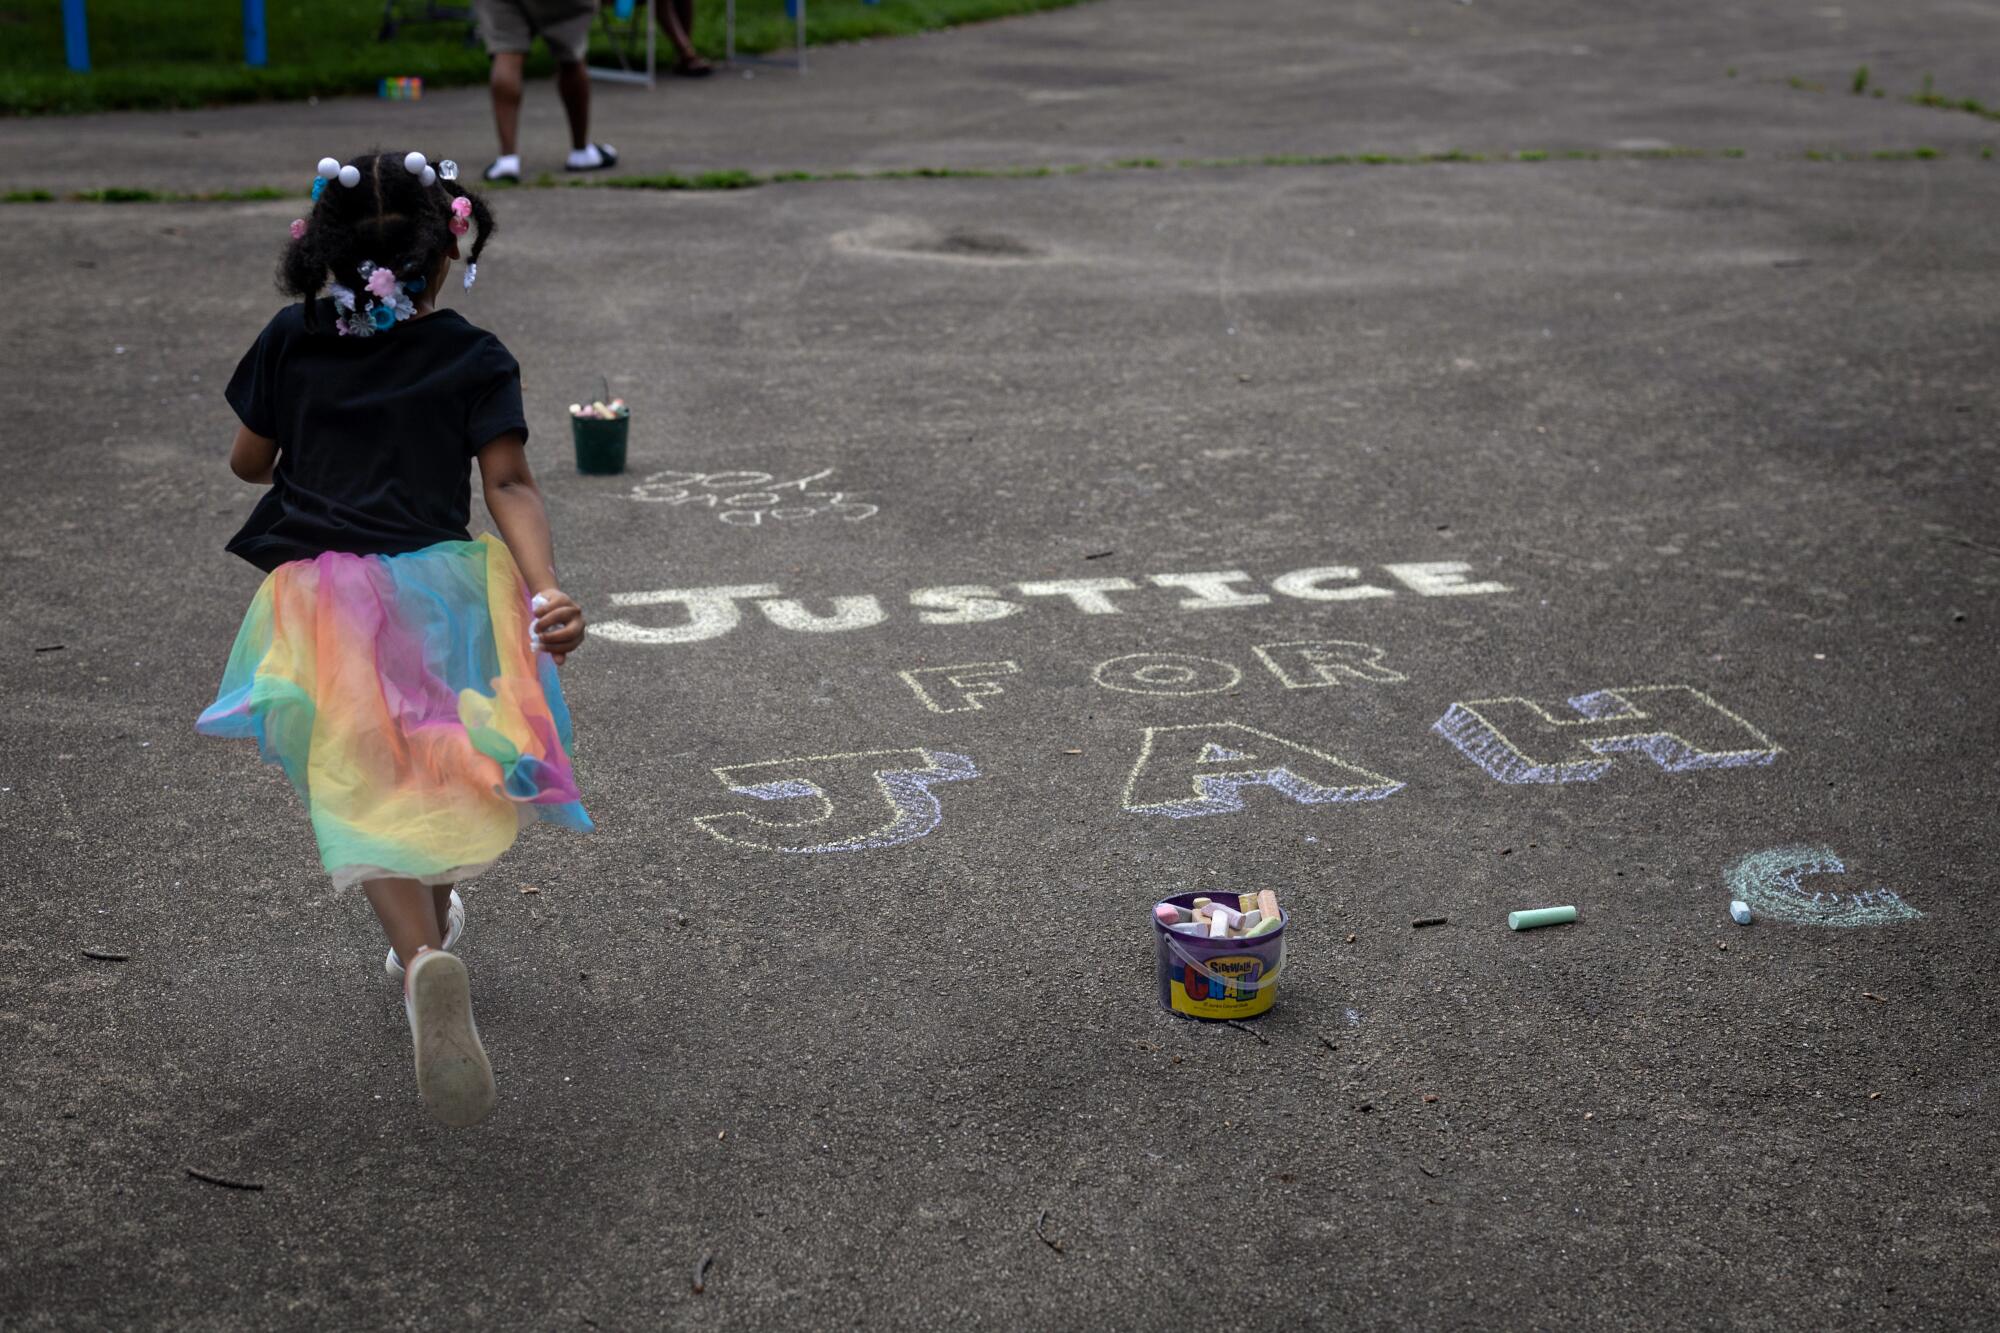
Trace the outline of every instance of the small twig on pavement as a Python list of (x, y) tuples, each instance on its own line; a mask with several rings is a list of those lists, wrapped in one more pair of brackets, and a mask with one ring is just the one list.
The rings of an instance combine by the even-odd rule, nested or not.
[(118, 952), (85, 948), (81, 951), (84, 957), (93, 960), (118, 963), (129, 961), (130, 955)]
[(1044, 1232), (1044, 1227), (1049, 1215), (1047, 1210), (1043, 1210), (1039, 1216), (1035, 1228), (1035, 1235), (1045, 1245), (1060, 1256), (1064, 1254), (1064, 1248), (1060, 1243), (1048, 1237)]
[(1234, 1020), (1221, 1020), (1221, 1025), (1245, 1032), (1254, 1037), (1262, 1045), (1269, 1045), (1270, 1041), (1255, 1028)]
[(262, 1191), (266, 1187), (261, 1183), (231, 1180), (206, 1173), (188, 1166), (185, 1171), (188, 1176), (194, 1179), (229, 1189), (248, 1191)]
[(694, 1266), (692, 1277), (692, 1292), (698, 1295), (704, 1293), (706, 1275), (713, 1262), (713, 1251), (704, 1251)]

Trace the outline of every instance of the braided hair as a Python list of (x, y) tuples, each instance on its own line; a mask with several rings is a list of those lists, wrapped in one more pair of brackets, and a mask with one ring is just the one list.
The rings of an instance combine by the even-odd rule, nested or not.
[(278, 290), (305, 300), (308, 327), (314, 323), (316, 298), (330, 280), (357, 291), (364, 283), (358, 267), (365, 261), (393, 271), (399, 281), (429, 277), (456, 238), (450, 228), (452, 200), (462, 197), (470, 200), (473, 235), (466, 262), (477, 262), (496, 224), (483, 198), (453, 180), (437, 179), (429, 186), (405, 167), (402, 156), (376, 153), (350, 160), (360, 177), (353, 187), (328, 180), (299, 235), (282, 252), (277, 273)]

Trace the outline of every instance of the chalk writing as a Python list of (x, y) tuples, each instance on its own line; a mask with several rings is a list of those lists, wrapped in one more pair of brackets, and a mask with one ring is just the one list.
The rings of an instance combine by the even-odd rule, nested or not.
[(831, 599), (832, 609), (828, 614), (820, 615), (810, 611), (800, 601), (793, 599), (761, 599), (756, 604), (770, 623), (789, 630), (814, 633), (839, 632), (881, 624), (886, 618), (886, 613), (877, 598), (871, 595), (837, 596)]
[(1348, 680), (1376, 683), (1404, 682), (1408, 677), (1381, 664), (1387, 650), (1365, 643), (1340, 640), (1303, 640), (1256, 645), (1252, 650), (1268, 670), (1288, 690), (1334, 687)]
[(1432, 728), (1498, 781), (1511, 784), (1597, 781), (1615, 762), (1605, 754), (1636, 750), (1669, 772), (1770, 764), (1782, 750), (1750, 724), (1709, 697), (1687, 686), (1667, 685), (1598, 690), (1570, 698), (1569, 705), (1581, 718), (1558, 718), (1528, 698), (1505, 697), (1454, 703)]
[(816, 801), (817, 813), (789, 821), (765, 819), (753, 813), (734, 811), (697, 817), (693, 822), (718, 840), (775, 852), (801, 854), (882, 849), (909, 843), (930, 834), (943, 819), (942, 806), (931, 788), (936, 784), (979, 777), (977, 768), (968, 756), (917, 748), (795, 758), (722, 767), (712, 771), (733, 794), (761, 802)]
[(1793, 924), (1844, 927), (1874, 926), (1919, 919), (1923, 915), (1890, 889), (1879, 887), (1857, 892), (1807, 887), (1808, 877), (1844, 874), (1847, 869), (1831, 848), (1792, 845), (1746, 855), (1728, 868), (1725, 878), (1731, 894), (1749, 904), (1755, 916)]
[(1183, 818), (1223, 814), (1244, 809), (1243, 788), (1261, 784), (1300, 804), (1382, 800), (1400, 790), (1404, 784), (1293, 741), (1237, 723), (1227, 722), (1146, 728), (1138, 757), (1123, 792), (1123, 808), (1131, 813)]
[(1241, 682), (1241, 670), (1227, 662), (1188, 654), (1166, 653), (1138, 653), (1119, 657), (1098, 664), (1091, 677), (1101, 687), (1127, 693), (1162, 695), (1197, 695), (1227, 690)]
[[(1352, 682), (1394, 683), (1408, 678), (1382, 663), (1388, 650), (1368, 643), (1340, 640), (1300, 640), (1252, 646), (1252, 652), (1284, 689), (1297, 690), (1330, 687)], [(1191, 696), (1231, 690), (1242, 682), (1243, 670), (1227, 660), (1180, 653), (1149, 652), (1124, 655), (1098, 664), (1090, 674), (1097, 686), (1125, 693), (1164, 696)], [(995, 677), (1021, 674), (1022, 668), (1016, 660), (912, 668), (898, 673), (925, 708), (936, 713), (983, 711), (981, 700), (1004, 692)]]
[[(1017, 663), (1009, 660), (909, 669), (898, 673), (928, 710), (935, 713), (954, 713), (985, 710), (981, 699), (997, 696), (1005, 692), (994, 677), (1017, 674), (1021, 671)], [(940, 687), (947, 687), (954, 692), (956, 702), (939, 699)]]
[(835, 469), (828, 468), (792, 481), (778, 482), (774, 473), (758, 471), (728, 471), (711, 473), (664, 471), (651, 474), (634, 486), (628, 497), (636, 501), (707, 509), (723, 522), (736, 526), (761, 526), (766, 520), (787, 521), (832, 515), (850, 523), (867, 519), (878, 513), (880, 507), (850, 499), (845, 492), (810, 488), (830, 477)]
[[(920, 624), (955, 625), (995, 621), (1021, 614), (1026, 600), (1091, 616), (1120, 615), (1129, 608), (1113, 595), (1120, 594), (1136, 609), (1148, 597), (1157, 611), (1163, 588), (1188, 593), (1170, 603), (1176, 610), (1237, 609), (1268, 604), (1272, 597), (1232, 587), (1253, 577), (1241, 570), (1148, 575), (1149, 590), (1133, 579), (1118, 577), (1042, 580), (1013, 584), (1011, 597), (998, 584), (958, 584), (914, 589), (905, 595)], [(832, 597), (830, 615), (814, 615), (772, 583), (612, 593), (613, 608), (681, 607), (686, 621), (661, 627), (617, 616), (592, 627), (596, 636), (612, 642), (646, 645), (680, 644), (717, 639), (741, 625), (740, 600), (759, 600), (766, 621), (781, 629), (813, 633), (854, 631), (880, 625), (891, 619), (883, 598), (870, 595)], [(1270, 593), (1315, 604), (1398, 597), (1392, 587), (1354, 582), (1362, 576), (1356, 566), (1319, 566), (1277, 575), (1270, 580)], [(1468, 582), (1462, 577), (1470, 568), (1461, 561), (1382, 565), (1393, 581), (1422, 597), (1497, 595), (1512, 589), (1495, 581)], [(1386, 675), (1356, 677), (1386, 681)]]
[(777, 596), (781, 590), (775, 584), (749, 584), (685, 590), (676, 589), (612, 594), (611, 602), (614, 607), (678, 604), (687, 608), (688, 620), (679, 626), (644, 626), (625, 621), (614, 621), (596, 628), (598, 635), (622, 642), (644, 644), (669, 644), (706, 640), (726, 634), (740, 623), (739, 599)]

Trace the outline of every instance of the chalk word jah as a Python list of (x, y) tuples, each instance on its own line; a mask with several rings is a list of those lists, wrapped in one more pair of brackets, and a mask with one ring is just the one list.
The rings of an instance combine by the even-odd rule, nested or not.
[[(593, 626), (596, 636), (622, 643), (661, 645), (702, 641), (725, 636), (741, 624), (743, 602), (753, 604), (769, 624), (795, 632), (824, 633), (858, 630), (884, 624), (889, 616), (880, 598), (872, 594), (833, 596), (823, 612), (784, 595), (778, 585), (761, 583), (700, 588), (613, 593), (613, 607), (678, 606), (686, 613), (683, 623), (662, 626), (615, 618)], [(921, 624), (956, 625), (1000, 620), (1022, 613), (1028, 600), (1059, 600), (1083, 615), (1116, 615), (1128, 610), (1116, 597), (1141, 591), (1141, 584), (1123, 576), (1032, 581), (1012, 584), (1010, 594), (993, 585), (952, 585), (915, 589), (906, 595)], [(1181, 593), (1173, 605), (1184, 611), (1234, 609), (1270, 605), (1273, 594), (1300, 601), (1326, 603), (1380, 599), (1398, 595), (1398, 588), (1365, 581), (1358, 567), (1333, 565), (1294, 570), (1271, 579), (1269, 593), (1234, 586), (1252, 583), (1252, 575), (1239, 569), (1147, 575), (1148, 585)], [(1490, 595), (1513, 591), (1501, 582), (1468, 580), (1469, 563), (1449, 561), (1387, 564), (1380, 567), (1401, 588), (1426, 597)]]
[(878, 514), (880, 507), (850, 499), (843, 491), (808, 488), (832, 475), (833, 468), (827, 468), (793, 481), (777, 482), (775, 474), (759, 471), (729, 471), (710, 473), (663, 471), (650, 474), (632, 488), (628, 498), (636, 501), (707, 509), (721, 521), (734, 526), (761, 526), (767, 519), (780, 522), (831, 515), (853, 523)]
[[(930, 834), (944, 819), (934, 785), (980, 776), (971, 757), (926, 747), (776, 760), (717, 768), (716, 776), (732, 795), (759, 803), (808, 802), (797, 820), (766, 819), (757, 811), (739, 810), (701, 816), (694, 822), (719, 840), (776, 852), (805, 853), (870, 850), (898, 846)], [(1125, 813), (1183, 819), (1241, 812), (1248, 789), (1261, 787), (1291, 802), (1308, 806), (1382, 801), (1406, 786), (1319, 747), (1227, 719), (1193, 724), (1145, 727), (1119, 801)], [(1691, 761), (1746, 753), (1753, 737), (1769, 763), (1781, 751), (1734, 714), (1687, 686), (1639, 686), (1592, 693), (1647, 701), (1660, 715), (1617, 713), (1623, 732), (1549, 738), (1526, 732), (1510, 736), (1487, 725), (1491, 744), (1520, 755), (1537, 771), (1574, 763), (1614, 764), (1596, 748), (1635, 753), (1672, 772), (1739, 766)], [(1785, 849), (1747, 860), (1732, 871), (1731, 888), (1759, 909), (1792, 921), (1786, 910), (1813, 910), (1820, 924), (1864, 924), (1859, 920), (1834, 919), (1817, 895), (1807, 905), (1797, 876), (1842, 869), (1829, 853)], [(1013, 661), (942, 668), (939, 680), (911, 679), (912, 689), (936, 712), (985, 711), (985, 702), (1007, 692), (999, 682), (1020, 672)], [(1501, 782), (1560, 780), (1519, 777), (1513, 767), (1497, 767), (1448, 737), (1490, 776)], [(956, 696), (938, 694), (939, 681), (950, 681)], [(1442, 723), (1467, 708), (1453, 703)], [(1575, 757), (1564, 746), (1580, 746), (1587, 759)]]
[(1793, 924), (1839, 927), (1875, 926), (1920, 919), (1921, 914), (1893, 891), (1882, 886), (1860, 891), (1845, 891), (1827, 884), (1808, 889), (1808, 878), (1844, 874), (1847, 869), (1831, 848), (1794, 845), (1766, 850), (1743, 857), (1729, 868), (1725, 878), (1732, 895), (1748, 904), (1756, 916)]

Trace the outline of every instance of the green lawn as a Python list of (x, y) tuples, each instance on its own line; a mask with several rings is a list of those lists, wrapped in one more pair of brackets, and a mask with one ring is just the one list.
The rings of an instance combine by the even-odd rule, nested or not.
[[(230, 0), (87, 0), (92, 72), (80, 75), (66, 70), (59, 0), (0, 0), (0, 114), (80, 112), (125, 108), (191, 107), (226, 102), (367, 93), (386, 75), (418, 75), (431, 87), (484, 81), (487, 61), (478, 43), (466, 44), (467, 24), (413, 24), (388, 43), (378, 41), (382, 0), (267, 0), (269, 66), (254, 70), (242, 65), (240, 5)], [(908, 33), (1079, 3), (1068, 0), (808, 0), (808, 40), (815, 43)], [(793, 29), (780, 0), (738, 0), (738, 51), (768, 51), (791, 43)], [(696, 43), (711, 58), (722, 53), (724, 0), (697, 0)], [(548, 59), (538, 46), (533, 70), (547, 73)], [(424, 9), (416, 0), (402, 0), (406, 13)], [(669, 57), (672, 50), (662, 34), (659, 48)]]

